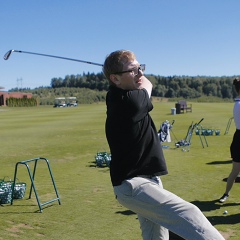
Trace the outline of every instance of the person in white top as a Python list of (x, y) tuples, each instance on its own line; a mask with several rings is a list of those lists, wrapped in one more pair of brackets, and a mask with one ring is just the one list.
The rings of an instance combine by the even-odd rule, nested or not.
[(226, 201), (229, 196), (229, 193), (236, 179), (240, 172), (240, 147), (239, 149), (240, 143), (240, 77), (238, 77), (233, 80), (233, 84), (237, 93), (237, 98), (235, 99), (235, 103), (233, 109), (234, 123), (235, 121), (236, 128), (230, 148), (230, 150), (232, 161), (232, 169), (228, 178), (227, 181), (225, 193), (223, 195), (219, 200), (220, 204)]

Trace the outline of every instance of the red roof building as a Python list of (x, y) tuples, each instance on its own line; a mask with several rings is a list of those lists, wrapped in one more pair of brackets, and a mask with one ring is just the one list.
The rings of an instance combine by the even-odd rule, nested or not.
[(16, 92), (1, 92), (0, 90), (0, 106), (6, 106), (6, 99), (9, 98), (32, 98), (32, 93), (28, 93)]

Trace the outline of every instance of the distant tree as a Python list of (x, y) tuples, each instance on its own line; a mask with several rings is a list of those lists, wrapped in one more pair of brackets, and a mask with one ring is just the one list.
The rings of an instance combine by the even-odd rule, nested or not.
[(208, 83), (204, 86), (203, 87), (203, 93), (208, 96), (217, 96), (217, 85), (213, 83)]
[(169, 88), (165, 95), (165, 97), (169, 98), (173, 98), (177, 96), (176, 95), (175, 92), (173, 88)]
[(231, 90), (227, 84), (223, 84), (221, 88), (222, 98), (232, 98), (233, 97), (232, 92), (232, 88)]

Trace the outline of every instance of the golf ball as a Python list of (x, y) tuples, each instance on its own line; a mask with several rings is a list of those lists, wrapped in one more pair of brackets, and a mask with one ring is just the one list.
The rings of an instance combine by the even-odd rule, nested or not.
[(228, 211), (226, 210), (225, 209), (224, 214), (228, 214)]

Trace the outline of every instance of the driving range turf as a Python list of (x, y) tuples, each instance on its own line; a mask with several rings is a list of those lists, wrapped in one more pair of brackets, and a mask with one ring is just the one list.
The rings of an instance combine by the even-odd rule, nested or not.
[[(20, 200), (14, 200), (13, 205), (5, 204), (0, 206), (0, 239), (38, 239), (91, 240), (100, 239), (123, 240), (138, 240), (142, 238), (136, 214), (121, 206), (114, 197), (110, 180), (108, 167), (98, 168), (95, 163), (95, 154), (100, 151), (109, 151), (104, 131), (106, 111), (105, 103), (101, 103), (68, 108), (55, 108), (48, 106), (29, 108), (0, 108), (1, 159), (0, 178), (7, 176), (13, 180), (15, 166), (17, 162), (43, 156), (49, 160), (61, 200), (61, 205), (56, 201), (43, 207), (43, 213), (39, 212), (35, 194), (28, 200), (30, 184), (27, 168), (23, 165), (18, 166), (18, 181), (27, 183), (27, 190), (24, 198)], [(199, 207), (214, 226), (228, 239), (237, 240), (240, 234), (240, 183), (235, 184), (226, 203), (221, 204), (216, 201), (224, 192), (226, 183), (224, 179), (228, 177), (231, 167), (231, 162), (229, 148), (235, 128), (233, 121), (227, 134), (225, 133), (228, 122), (232, 115), (233, 103), (192, 103), (193, 112), (174, 115), (170, 113), (175, 104), (170, 102), (154, 102), (154, 109), (151, 114), (158, 131), (160, 124), (166, 120), (175, 121), (171, 134), (172, 142), (162, 144), (170, 148), (163, 148), (168, 166), (169, 174), (161, 178), (166, 189), (193, 203)], [(48, 201), (56, 197), (45, 162), (39, 162), (35, 176), (35, 180), (40, 202)], [(206, 137), (208, 147), (202, 136), (203, 146), (198, 135), (193, 132), (192, 137), (190, 151), (182, 151), (182, 147), (176, 149), (175, 142), (185, 138), (190, 124), (199, 122), (201, 118), (205, 119), (200, 123), (204, 129), (220, 130), (220, 136), (213, 135)], [(170, 239), (179, 239), (174, 236)], [(228, 210), (228, 214), (223, 213)]]

